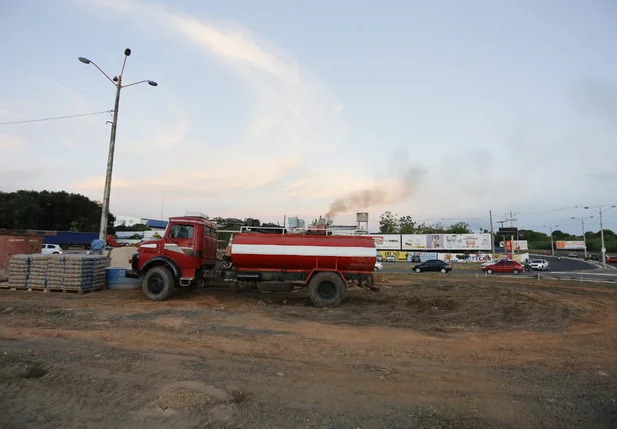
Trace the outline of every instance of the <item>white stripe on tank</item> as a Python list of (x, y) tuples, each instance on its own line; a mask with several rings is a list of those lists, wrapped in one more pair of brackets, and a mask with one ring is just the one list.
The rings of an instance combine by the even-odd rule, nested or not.
[(243, 244), (232, 244), (231, 254), (236, 254), (294, 256), (316, 256), (339, 257), (376, 257), (376, 251), (374, 247), (320, 246), (279, 245)]

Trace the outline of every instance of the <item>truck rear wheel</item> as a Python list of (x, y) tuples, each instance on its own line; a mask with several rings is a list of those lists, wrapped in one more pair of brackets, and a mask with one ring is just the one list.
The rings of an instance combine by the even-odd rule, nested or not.
[(175, 280), (173, 275), (166, 267), (155, 267), (146, 272), (144, 278), (142, 288), (145, 294), (150, 300), (157, 301), (162, 301), (171, 298), (175, 293)]
[(309, 283), (308, 288), (309, 297), (314, 304), (318, 307), (335, 307), (339, 306), (347, 294), (345, 283), (339, 274), (332, 272), (321, 272), (314, 276)]

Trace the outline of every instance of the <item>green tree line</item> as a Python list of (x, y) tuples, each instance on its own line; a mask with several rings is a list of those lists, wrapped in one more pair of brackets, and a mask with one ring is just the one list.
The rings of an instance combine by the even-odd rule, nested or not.
[(420, 223), (416, 223), (410, 215), (400, 216), (394, 214), (389, 210), (380, 215), (379, 223), (380, 227), (379, 232), (383, 234), (437, 234), (441, 233), (462, 234), (472, 233), (468, 224), (464, 222), (457, 222), (447, 226), (439, 222), (431, 224)]
[[(20, 190), (15, 192), (0, 192), (0, 229), (6, 229), (23, 230), (28, 229), (66, 231), (94, 232), (99, 230), (102, 209), (100, 203), (92, 200), (83, 195), (65, 192), (35, 191)], [(108, 229), (113, 232), (115, 217), (110, 212)]]

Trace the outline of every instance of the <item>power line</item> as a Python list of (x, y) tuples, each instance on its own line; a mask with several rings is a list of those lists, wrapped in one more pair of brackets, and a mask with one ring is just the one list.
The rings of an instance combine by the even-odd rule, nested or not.
[(87, 116), (102, 114), (109, 113), (113, 113), (113, 110), (109, 110), (107, 111), (96, 112), (90, 113), (80, 114), (65, 116), (57, 117), (53, 117), (38, 119), (26, 120), (18, 121), (4, 122), (0, 123), (0, 125), (6, 125), (26, 123), (45, 121), (64, 119), (71, 118)]

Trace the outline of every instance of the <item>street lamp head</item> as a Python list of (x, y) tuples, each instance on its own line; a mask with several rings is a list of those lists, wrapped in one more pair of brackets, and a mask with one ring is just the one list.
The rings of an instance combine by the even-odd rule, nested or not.
[(83, 63), (86, 64), (90, 64), (91, 62), (90, 60), (84, 57), (78, 57), (78, 60)]
[(131, 55), (131, 51), (128, 47), (124, 52), (125, 56), (129, 56)]
[(118, 82), (118, 77), (116, 76), (114, 76), (112, 80), (115, 82)]
[(591, 207), (585, 206), (584, 209), (588, 209)]
[(154, 81), (149, 80), (148, 83), (150, 85), (156, 87), (154, 86), (158, 86), (158, 83)]

